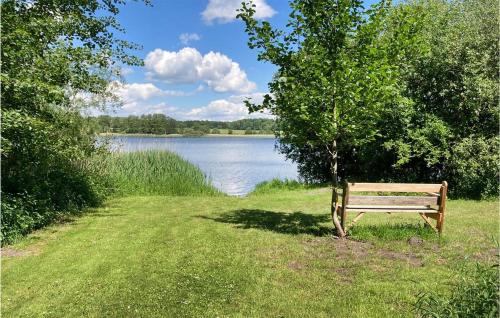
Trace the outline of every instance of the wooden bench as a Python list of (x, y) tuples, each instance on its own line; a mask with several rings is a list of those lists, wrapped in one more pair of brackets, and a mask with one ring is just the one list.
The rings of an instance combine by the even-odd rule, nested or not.
[[(341, 204), (338, 194), (335, 203), (337, 210), (336, 214), (340, 215), (340, 225), (344, 233), (351, 227), (366, 213), (418, 213), (430, 227), (440, 234), (443, 230), (444, 216), (446, 205), (446, 198), (448, 185), (445, 180), (440, 184), (414, 184), (380, 183), (354, 183), (345, 182), (343, 189)], [(384, 195), (352, 195), (357, 192), (396, 193), (426, 193), (422, 196), (406, 196)], [(347, 214), (347, 213), (356, 211), (357, 215), (352, 221), (346, 228)], [(436, 226), (432, 224), (431, 219), (436, 220)]]

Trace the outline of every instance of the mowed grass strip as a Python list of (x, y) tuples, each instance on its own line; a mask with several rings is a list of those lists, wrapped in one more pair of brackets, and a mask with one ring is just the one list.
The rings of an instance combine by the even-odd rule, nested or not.
[[(498, 202), (449, 201), (444, 234), (442, 239), (420, 227), (423, 222), (417, 214), (368, 215), (360, 221), (349, 240), (332, 239), (328, 209), (330, 194), (324, 189), (302, 189), (294, 191), (286, 190), (240, 198), (221, 196), (182, 197), (172, 196), (129, 197), (112, 199), (107, 205), (69, 223), (59, 225), (37, 232), (15, 245), (2, 249), (2, 313), (7, 317), (331, 317), (414, 317), (413, 306), (420, 291), (434, 290), (447, 295), (454, 277), (465, 267), (498, 262), (498, 246), (494, 239), (498, 233)], [(409, 244), (408, 239), (415, 236), (423, 238), (422, 244)]]

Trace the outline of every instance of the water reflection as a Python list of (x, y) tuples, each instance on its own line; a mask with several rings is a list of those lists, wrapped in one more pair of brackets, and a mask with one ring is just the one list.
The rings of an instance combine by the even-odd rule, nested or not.
[(275, 178), (297, 179), (297, 167), (274, 150), (275, 139), (271, 138), (251, 137), (205, 137), (201, 138), (175, 137), (166, 138), (158, 137), (127, 137), (115, 137), (113, 147), (119, 151), (134, 151), (156, 149), (173, 151), (200, 168), (212, 182), (214, 186), (231, 195), (245, 195), (252, 191), (257, 183)]

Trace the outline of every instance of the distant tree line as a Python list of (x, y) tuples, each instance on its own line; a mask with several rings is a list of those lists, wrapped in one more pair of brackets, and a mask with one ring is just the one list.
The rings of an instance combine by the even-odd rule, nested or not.
[(119, 117), (104, 115), (87, 118), (96, 131), (103, 133), (145, 134), (177, 134), (192, 135), (215, 134), (226, 133), (230, 134), (235, 130), (244, 130), (246, 134), (273, 134), (275, 127), (275, 122), (271, 119), (244, 119), (231, 122), (198, 120), (180, 121), (174, 119), (163, 114), (150, 114), (150, 115)]

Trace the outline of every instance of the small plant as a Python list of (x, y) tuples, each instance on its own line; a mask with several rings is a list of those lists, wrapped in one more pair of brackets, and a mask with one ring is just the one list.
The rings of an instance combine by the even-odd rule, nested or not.
[(453, 285), (451, 294), (448, 296), (440, 293), (432, 292), (421, 293), (415, 305), (415, 309), (419, 317), (429, 318), (450, 317), (464, 318), (466, 317), (475, 318), (482, 317), (495, 318), (499, 316), (499, 302), (500, 294), (499, 290), (500, 286), (499, 279), (498, 265), (488, 266), (477, 264), (473, 271), (466, 271), (465, 268), (461, 271), (461, 275)]

